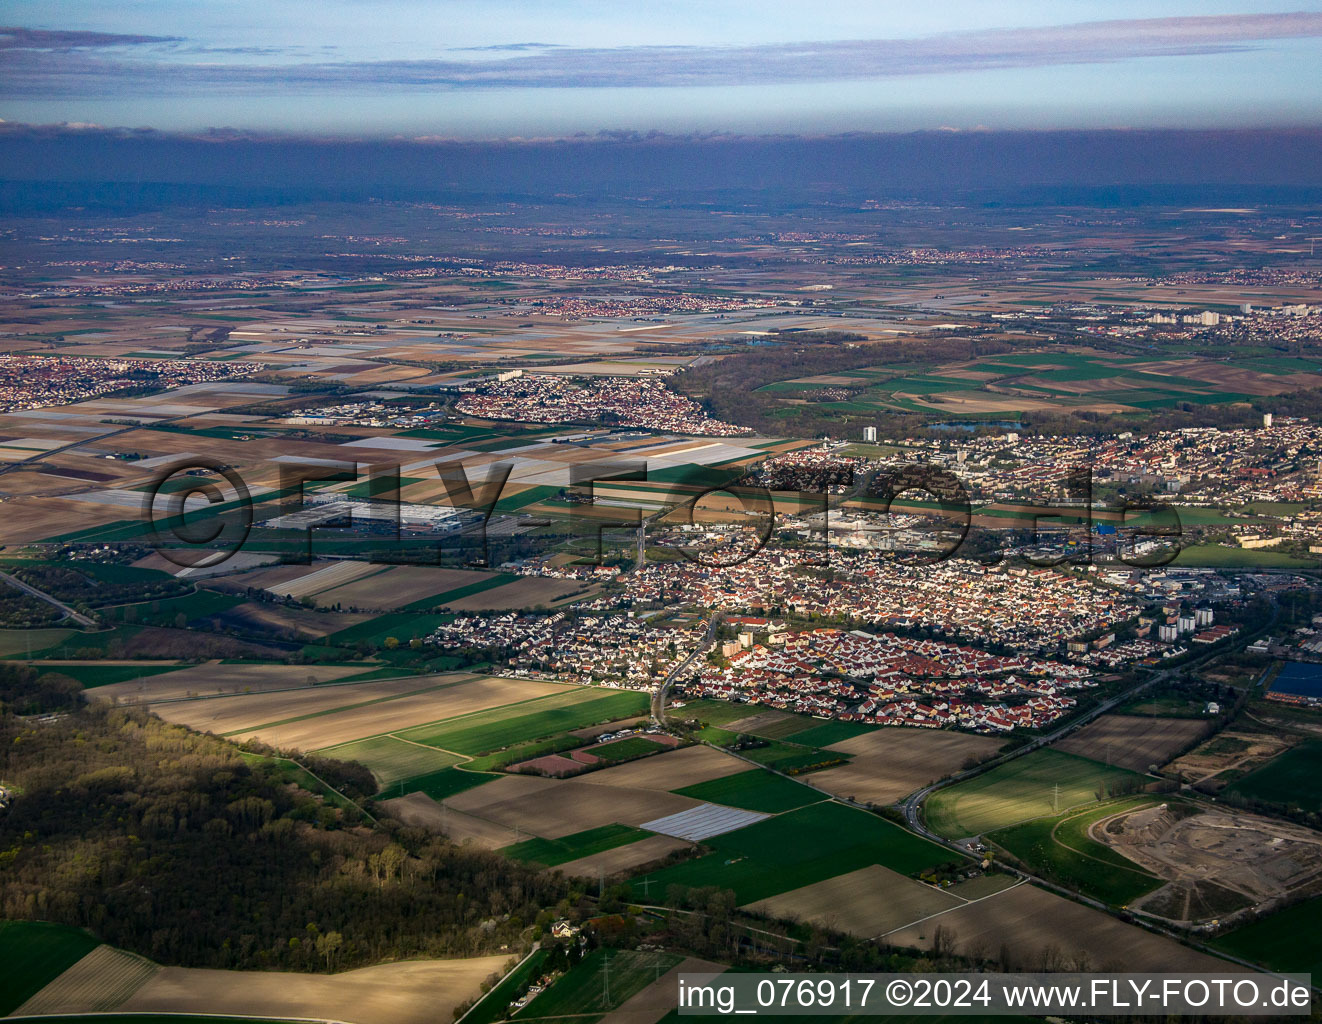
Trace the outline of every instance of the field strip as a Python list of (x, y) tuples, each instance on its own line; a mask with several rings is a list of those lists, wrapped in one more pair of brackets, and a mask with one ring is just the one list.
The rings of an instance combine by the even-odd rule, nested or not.
[[(508, 709), (534, 703), (545, 700), (554, 700), (566, 696), (564, 692), (543, 695), (513, 702), (509, 704), (498, 705), (452, 718), (446, 718), (436, 719), (414, 725), (410, 725), (401, 730), (383, 732), (356, 738), (355, 740), (346, 742), (359, 742), (365, 740), (384, 738), (388, 737), (411, 743), (417, 742), (398, 735), (398, 731), (413, 731), (432, 727), (443, 724), (448, 725), (452, 723), (461, 723), (466, 719), (476, 716), (491, 714), (495, 712), (502, 712)], [(594, 687), (585, 685), (576, 687), (572, 692), (577, 692), (590, 689), (605, 692), (622, 692), (605, 687)], [(455, 751), (444, 751), (471, 760), (475, 759), (475, 755), (465, 755)], [(436, 750), (444, 749), (431, 744), (416, 744)], [(314, 752), (320, 752), (331, 748), (330, 747), (317, 748)], [(343, 742), (329, 746), (343, 746)], [(470, 679), (461, 682), (470, 683), (474, 680)], [(245, 729), (238, 731), (245, 732), (251, 730)], [(305, 717), (317, 717), (315, 714)], [(564, 684), (568, 687), (575, 684)], [(575, 701), (569, 703), (577, 703), (583, 701)], [(447, 685), (460, 685), (456, 683)], [(335, 709), (341, 711), (346, 709)], [(297, 721), (297, 718), (290, 721)]]
[(967, 900), (959, 905), (919, 919), (915, 921), (872, 937), (874, 941), (899, 931), (919, 925), (925, 922), (971, 905), (1005, 894), (1022, 885), (1028, 884), (1026, 880), (1022, 879), (1006, 888), (974, 900)]
[(242, 733), (271, 728), (386, 702), (466, 684), (472, 680), (456, 680), (401, 693), (366, 700), (256, 725), (242, 727), (222, 734), (222, 738)]

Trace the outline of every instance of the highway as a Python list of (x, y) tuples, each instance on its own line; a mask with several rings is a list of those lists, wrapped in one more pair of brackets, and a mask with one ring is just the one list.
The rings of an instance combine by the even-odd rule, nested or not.
[(97, 623), (87, 616), (82, 614), (50, 595), (34, 587), (7, 573), (0, 571), (0, 579), (17, 589), (49, 604), (63, 612), (65, 616), (86, 627), (95, 627)]

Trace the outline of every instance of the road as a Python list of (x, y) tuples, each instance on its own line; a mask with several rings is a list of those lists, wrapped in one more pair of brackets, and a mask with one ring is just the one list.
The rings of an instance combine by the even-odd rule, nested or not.
[(82, 614), (50, 595), (34, 587), (7, 573), (0, 571), (0, 579), (17, 589), (49, 604), (63, 612), (65, 616), (86, 627), (93, 627), (97, 625), (96, 621)]
[(722, 616), (720, 612), (713, 612), (710, 617), (708, 629), (703, 638), (686, 659), (672, 670), (652, 695), (652, 719), (655, 724), (664, 726), (665, 722), (665, 705), (668, 692), (681, 673), (685, 672), (696, 659), (704, 655), (714, 641)]

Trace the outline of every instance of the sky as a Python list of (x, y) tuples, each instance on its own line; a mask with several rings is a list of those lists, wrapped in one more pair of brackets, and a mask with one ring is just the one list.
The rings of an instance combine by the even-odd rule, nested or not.
[(1256, 128), (1322, 125), (1322, 0), (1156, 0), (929, 0), (919, 3), (884, 0), (654, 0), (645, 4), (584, 0), (126, 0), (114, 5), (88, 0), (6, 0), (0, 32), (0, 117), (11, 123), (142, 127), (181, 133), (223, 128), (288, 135), (423, 139), (546, 139), (619, 130), (674, 133), (821, 134), (949, 129)]

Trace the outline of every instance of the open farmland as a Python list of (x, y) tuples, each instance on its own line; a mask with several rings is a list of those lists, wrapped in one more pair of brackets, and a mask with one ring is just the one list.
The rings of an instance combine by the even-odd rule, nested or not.
[(242, 972), (172, 967), (162, 968), (117, 1009), (123, 1012), (160, 1013), (211, 1013), (283, 1018), (308, 1017), (344, 1021), (348, 1024), (433, 1024), (438, 1018), (449, 1019), (455, 1006), (477, 995), (481, 984), (491, 973), (501, 971), (508, 959), (507, 955), (448, 960), (420, 960), (384, 964), (332, 975), (298, 974), (282, 972)]
[(1322, 911), (1322, 897), (1316, 897), (1292, 905), (1232, 931), (1212, 941), (1213, 945), (1231, 954), (1266, 966), (1274, 971), (1311, 973), (1315, 980), (1322, 975), (1322, 930), (1317, 927)]
[(624, 716), (646, 714), (649, 704), (649, 696), (643, 692), (580, 687), (514, 707), (488, 711), (401, 732), (403, 738), (459, 753), (478, 755)]
[(473, 677), (461, 673), (454, 684), (377, 703), (304, 717), (282, 718), (259, 726), (246, 728), (232, 733), (237, 738), (255, 737), (278, 747), (308, 750), (334, 745), (365, 737), (411, 729), (417, 725), (507, 708), (512, 715), (514, 708), (542, 699), (577, 696), (581, 690), (559, 684), (491, 677)]
[(634, 843), (646, 838), (649, 834), (638, 829), (623, 825), (614, 824), (599, 827), (554, 839), (535, 838), (511, 845), (501, 850), (502, 854), (513, 859), (551, 867)]
[(838, 796), (864, 803), (892, 804), (931, 782), (959, 771), (970, 759), (981, 760), (993, 756), (1004, 743), (994, 738), (940, 730), (885, 727), (836, 742), (826, 749), (853, 755), (849, 764), (813, 773), (812, 784)]
[(101, 1012), (118, 1008), (159, 969), (158, 965), (134, 954), (103, 944), (92, 951), (44, 987), (15, 1011), (20, 1015), (43, 1015), (92, 1011)]
[(777, 813), (824, 800), (823, 795), (803, 785), (770, 772), (756, 768), (744, 772), (674, 790), (678, 794), (699, 800), (739, 808), (770, 813)]
[(1104, 913), (1047, 892), (1024, 882), (1004, 891), (886, 934), (881, 940), (893, 946), (931, 949), (939, 927), (960, 955), (1002, 955), (1009, 960), (1008, 970), (1039, 970), (1073, 964), (1079, 969), (1161, 972), (1240, 972), (1248, 970), (1182, 946), (1173, 940), (1124, 923)]
[(935, 831), (952, 839), (974, 836), (1022, 821), (1055, 813), (1079, 805), (1097, 801), (1099, 792), (1103, 798), (1114, 789), (1142, 785), (1141, 775), (1049, 749), (1042, 749), (999, 766), (986, 773), (935, 792), (927, 799), (924, 809), (927, 824)]
[(646, 822), (698, 806), (698, 801), (665, 792), (589, 785), (575, 780), (549, 780), (537, 776), (507, 775), (480, 787), (445, 799), (444, 804), (452, 810), (492, 823), (508, 831), (519, 829), (525, 835), (556, 839), (608, 825), (620, 824), (638, 827)]
[(965, 901), (939, 888), (908, 878), (880, 865), (873, 864), (848, 873), (752, 903), (746, 909), (780, 919), (801, 922), (866, 938), (870, 938), (948, 909), (964, 905)]
[[(646, 875), (650, 887), (677, 884), (693, 887), (714, 886), (732, 889), (741, 906), (878, 863), (907, 876), (950, 859), (947, 851), (873, 814), (834, 802), (822, 802), (781, 814), (703, 842), (715, 852), (696, 859), (672, 865)], [(636, 894), (641, 895), (641, 877), (631, 881)]]
[[(682, 958), (669, 952), (649, 950), (638, 951), (603, 948), (594, 950), (549, 989), (534, 999), (514, 1020), (542, 1018), (594, 1019), (598, 1015), (613, 1009), (650, 985), (660, 976), (679, 964)], [(603, 971), (608, 961), (610, 974), (609, 997), (602, 983)]]
[(433, 679), (413, 676), (405, 678), (329, 685), (303, 686), (298, 689), (206, 697), (171, 701), (153, 707), (154, 712), (165, 720), (224, 735), (306, 716), (322, 715), (344, 709), (392, 700), (406, 695), (434, 690), (445, 684)]
[(313, 682), (324, 683), (364, 672), (363, 666), (304, 666), (277, 664), (230, 664), (219, 662), (208, 662), (202, 664), (186, 666), (164, 674), (134, 679), (99, 687), (96, 697), (117, 700), (122, 703), (150, 703), (217, 694), (246, 694), (252, 692), (309, 687)]
[(98, 946), (97, 940), (82, 930), (59, 925), (39, 922), (0, 921), (0, 961), (5, 967), (0, 973), (0, 1014), (10, 1014), (49, 983), (90, 953)]
[(1210, 730), (1212, 724), (1205, 719), (1153, 718), (1108, 714), (1102, 716), (1054, 745), (1055, 749), (1107, 764), (1145, 773), (1150, 766), (1164, 764)]
[(317, 604), (321, 607), (339, 606), (344, 608), (391, 611), (416, 603), (428, 603), (445, 604), (445, 595), (452, 592), (466, 591), (473, 587), (499, 587), (503, 577), (490, 573), (425, 566), (402, 566), (386, 567), (374, 566), (375, 572), (361, 575), (345, 583), (316, 593)]
[(560, 864), (559, 868), (565, 875), (592, 878), (610, 878), (626, 873), (631, 874), (651, 863), (660, 861), (675, 851), (689, 849), (692, 845), (683, 839), (661, 835), (654, 835), (623, 846), (619, 846)]
[(454, 612), (483, 611), (503, 611), (533, 609), (540, 605), (555, 606), (565, 599), (584, 590), (584, 584), (577, 581), (535, 576), (519, 576), (510, 581), (496, 587), (447, 599), (442, 595), (442, 603)]
[(643, 761), (637, 761), (611, 767), (585, 774), (578, 780), (586, 784), (667, 791), (675, 791), (683, 788), (745, 772), (749, 769), (746, 763), (735, 757), (706, 746), (694, 745), (652, 756)]
[(410, 743), (391, 736), (379, 736), (321, 749), (315, 753), (338, 760), (357, 762), (367, 767), (384, 790), (388, 790), (391, 785), (441, 771), (458, 763), (462, 758), (431, 747)]
[(1240, 778), (1227, 787), (1229, 792), (1270, 804), (1286, 807), (1299, 807), (1309, 810), (1322, 809), (1322, 791), (1318, 786), (1318, 779), (1322, 777), (1322, 741), (1308, 740), (1285, 751), (1261, 767)]

